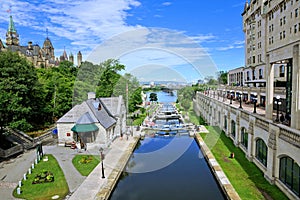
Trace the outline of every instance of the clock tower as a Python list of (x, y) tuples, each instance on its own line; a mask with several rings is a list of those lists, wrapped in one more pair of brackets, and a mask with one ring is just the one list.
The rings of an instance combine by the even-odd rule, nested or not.
[(12, 17), (10, 14), (10, 17), (8, 29), (6, 35), (6, 45), (9, 46), (13, 45), (18, 46), (19, 46), (19, 36), (15, 28), (14, 22)]

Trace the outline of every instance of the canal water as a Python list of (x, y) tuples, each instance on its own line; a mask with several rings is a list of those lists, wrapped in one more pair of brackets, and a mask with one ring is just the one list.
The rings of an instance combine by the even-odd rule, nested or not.
[(158, 102), (163, 103), (169, 103), (176, 102), (177, 100), (177, 92), (175, 89), (172, 94), (174, 95), (171, 95), (171, 93), (164, 92), (162, 91), (152, 92), (148, 92), (146, 93), (147, 97), (147, 101), (150, 101), (150, 97), (149, 99), (151, 93), (156, 93), (157, 95)]
[[(187, 136), (183, 136), (163, 137), (158, 136), (154, 137), (147, 137), (139, 143), (128, 163), (109, 200), (164, 200), (168, 199), (173, 200), (180, 200), (185, 199), (192, 200), (205, 199), (214, 200), (225, 199), (223, 194), (214, 177), (194, 138)], [(185, 148), (181, 146), (187, 146)], [(154, 154), (152, 156), (148, 154)]]

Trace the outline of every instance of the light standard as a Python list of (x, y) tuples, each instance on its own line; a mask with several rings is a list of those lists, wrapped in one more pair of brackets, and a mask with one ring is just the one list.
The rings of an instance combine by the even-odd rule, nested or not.
[(278, 100), (280, 100), (280, 96), (278, 96), (280, 95), (276, 96), (276, 98), (274, 102), (275, 102), (276, 105), (277, 103), (277, 112), (275, 121), (278, 122), (279, 122), (279, 105), (281, 105), (281, 102)]
[(105, 178), (104, 171), (103, 161), (104, 159), (103, 148), (102, 147), (99, 149), (100, 153), (101, 160), (102, 170), (102, 178)]
[(253, 113), (256, 113), (256, 108), (257, 98), (253, 98), (254, 104), (254, 108)]
[(239, 96), (240, 103), (240, 107), (238, 107), (242, 109), (242, 98), (243, 94), (240, 93)]

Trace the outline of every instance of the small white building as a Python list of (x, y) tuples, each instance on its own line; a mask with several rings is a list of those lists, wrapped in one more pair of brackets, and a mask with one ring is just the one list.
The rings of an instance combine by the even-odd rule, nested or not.
[(95, 93), (91, 92), (88, 95), (88, 99), (80, 104), (75, 106), (62, 117), (57, 121), (58, 139), (59, 145), (63, 146), (72, 142), (80, 143), (79, 147), (80, 146), (88, 149), (93, 146), (105, 147), (109, 146), (114, 139), (122, 134), (126, 131), (126, 108), (122, 96), (117, 97), (103, 98), (96, 98)]

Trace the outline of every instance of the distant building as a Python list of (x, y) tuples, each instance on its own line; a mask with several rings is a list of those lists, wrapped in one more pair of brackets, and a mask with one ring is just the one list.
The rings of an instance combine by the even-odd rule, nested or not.
[[(70, 56), (69, 60), (65, 50), (62, 56), (60, 56), (60, 59), (56, 58), (55, 57), (54, 50), (55, 50), (50, 39), (49, 40), (48, 34), (44, 42), (42, 47), (41, 48), (38, 44), (34, 44), (30, 41), (29, 41), (27, 46), (21, 46), (20, 43), (19, 39), (19, 35), (15, 27), (15, 25), (12, 17), (10, 14), (8, 28), (6, 34), (6, 41), (5, 45), (0, 39), (0, 51), (6, 51), (8, 50), (14, 52), (18, 52), (20, 56), (21, 55), (25, 57), (31, 62), (32, 62), (35, 67), (50, 67), (57, 66), (62, 61), (68, 60), (74, 64), (74, 57), (70, 55)], [(82, 61), (82, 56), (80, 52), (79, 52), (81, 56), (79, 61), (78, 62), (78, 66), (80, 66)]]

